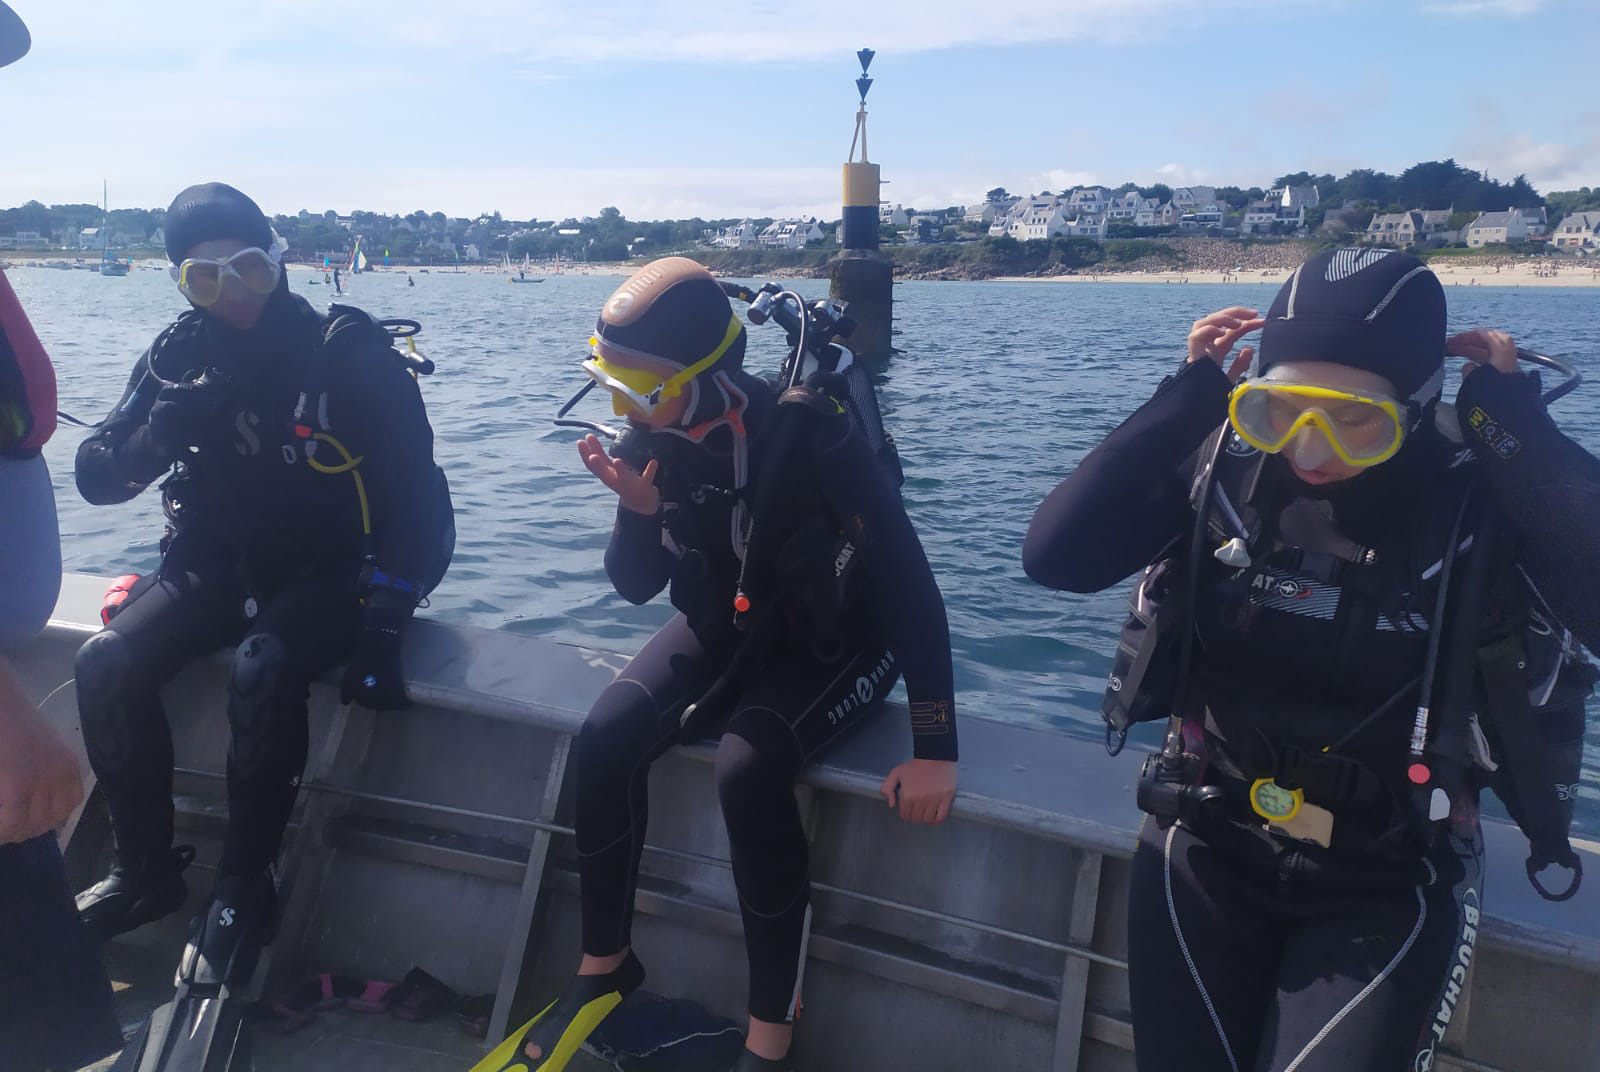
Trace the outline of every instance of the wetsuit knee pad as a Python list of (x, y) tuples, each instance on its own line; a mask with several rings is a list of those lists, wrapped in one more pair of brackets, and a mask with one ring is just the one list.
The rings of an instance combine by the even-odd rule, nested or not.
[(81, 715), (86, 725), (92, 727), (116, 708), (133, 681), (134, 653), (126, 637), (108, 630), (103, 630), (91, 636), (79, 649), (74, 659), (74, 673), (78, 691)]
[(716, 755), (715, 768), (718, 793), (725, 815), (738, 817), (746, 814), (748, 809), (760, 809), (765, 802), (780, 794), (792, 792), (792, 784), (797, 768), (791, 758), (795, 745), (787, 727), (775, 714), (760, 718), (737, 717), (722, 737)]
[(661, 722), (654, 699), (636, 683), (621, 681), (608, 686), (597, 700), (582, 724), (575, 740), (574, 759), (582, 770), (605, 775), (619, 771), (623, 775), (656, 744), (661, 732)]
[(261, 633), (246, 638), (236, 650), (233, 660), (229, 687), (232, 697), (247, 704), (256, 705), (272, 697), (282, 689), (289, 661), (287, 645), (271, 634)]

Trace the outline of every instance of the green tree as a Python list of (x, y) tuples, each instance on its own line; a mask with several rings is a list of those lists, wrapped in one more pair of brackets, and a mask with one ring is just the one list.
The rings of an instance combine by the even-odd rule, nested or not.
[(1600, 187), (1593, 188), (1586, 186), (1576, 190), (1552, 192), (1546, 196), (1545, 202), (1552, 227), (1560, 219), (1577, 212), (1600, 210)]

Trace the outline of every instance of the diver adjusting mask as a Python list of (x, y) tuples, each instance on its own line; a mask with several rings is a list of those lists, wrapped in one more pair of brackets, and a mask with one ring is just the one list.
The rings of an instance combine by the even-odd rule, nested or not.
[(1229, 419), (1234, 430), (1245, 443), (1267, 453), (1288, 453), (1297, 466), (1311, 469), (1334, 457), (1353, 467), (1366, 468), (1391, 459), (1399, 450), (1406, 436), (1408, 406), (1385, 394), (1295, 382), (1281, 365), (1260, 379), (1242, 382), (1230, 392)]

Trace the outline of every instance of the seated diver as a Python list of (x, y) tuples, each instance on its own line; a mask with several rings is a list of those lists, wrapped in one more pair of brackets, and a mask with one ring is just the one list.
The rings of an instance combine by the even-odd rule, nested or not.
[[(881, 791), (906, 821), (939, 824), (949, 812), (957, 781), (951, 654), (944, 604), (920, 543), (882, 463), (855, 422), (818, 390), (781, 403), (772, 384), (743, 370), (746, 332), (716, 279), (690, 259), (666, 257), (638, 270), (603, 305), (585, 370), (612, 393), (614, 411), (629, 422), (611, 457), (592, 434), (577, 444), (583, 463), (619, 500), (604, 567), (618, 593), (641, 605), (667, 587), (678, 614), (652, 637), (595, 702), (575, 742), (577, 848), (581, 883), (583, 959), (561, 998), (482, 1061), (477, 1069), (558, 1072), (604, 1016), (645, 978), (629, 934), (646, 824), (646, 782), (651, 763), (685, 737), (720, 736), (715, 767), (749, 959), (749, 1031), (737, 1070), (786, 1068), (810, 910), (807, 840), (792, 787), (801, 768), (874, 712), (903, 673), (911, 703), (911, 758), (889, 772)], [(853, 545), (860, 561), (838, 592), (834, 569), (841, 547)], [(744, 633), (735, 626), (736, 605), (752, 619)]]
[(94, 505), (126, 502), (172, 469), (160, 488), (167, 520), (159, 569), (135, 583), (106, 627), (86, 641), (75, 659), (79, 701), (88, 756), (109, 807), (117, 854), (109, 876), (77, 896), (83, 921), (102, 937), (114, 936), (177, 911), (187, 895), (182, 873), (194, 850), (174, 846), (173, 744), (159, 692), (184, 666), (225, 644), (235, 645), (225, 707), (232, 735), (227, 758), (228, 821), (212, 897), (194, 944), (230, 985), (245, 976), (273, 924), (275, 890), (271, 873), (308, 753), (308, 687), (328, 669), (346, 660), (341, 699), (377, 709), (404, 707), (400, 640), (415, 607), (444, 574), (455, 540), (448, 487), (433, 459), (433, 436), (418, 387), (377, 322), (356, 310), (336, 306), (326, 318), (290, 292), (280, 261), (282, 244), (255, 203), (230, 185), (211, 183), (187, 188), (172, 202), (164, 228), (178, 290), (195, 306), (162, 331), (136, 363), (122, 399), (79, 448), (75, 473), (81, 494)]
[[(1223, 309), (1193, 323), (1186, 365), (1099, 445), (1040, 505), (1022, 548), (1025, 571), (1042, 585), (1081, 593), (1103, 590), (1152, 562), (1198, 572), (1166, 592), (1193, 591), (1190, 679), (1147, 701), (1115, 697), (1133, 663), (1115, 662), (1107, 704), (1152, 702), (1151, 718), (1174, 715), (1163, 754), (1148, 760), (1139, 798), (1147, 817), (1132, 867), (1128, 936), (1132, 1028), (1140, 1070), (1393, 1070), (1430, 1067), (1460, 987), (1458, 948), (1481, 912), (1483, 843), (1477, 808), (1489, 746), (1506, 765), (1537, 710), (1581, 728), (1591, 678), (1576, 645), (1600, 646), (1600, 462), (1559, 431), (1542, 404), (1538, 376), (1520, 374), (1512, 338), (1483, 328), (1446, 338), (1446, 297), (1435, 275), (1413, 256), (1386, 250), (1336, 250), (1313, 256), (1285, 282), (1265, 317), (1246, 307)], [(1439, 737), (1413, 738), (1435, 679), (1424, 671), (1435, 638), (1440, 719), (1455, 710), (1473, 751), (1447, 758)], [(1572, 865), (1564, 822), (1541, 831), (1527, 799), (1513, 809), (1540, 858)], [(1479, 698), (1471, 682), (1491, 678), (1480, 630), (1491, 630), (1513, 650), (1510, 687)], [(1469, 359), (1453, 412), (1440, 406), (1446, 354)], [(1254, 355), (1234, 343), (1261, 328), (1258, 375), (1241, 380)], [(1440, 616), (1446, 561), (1476, 586), (1456, 585)], [(1463, 516), (1476, 543), (1457, 538)]]

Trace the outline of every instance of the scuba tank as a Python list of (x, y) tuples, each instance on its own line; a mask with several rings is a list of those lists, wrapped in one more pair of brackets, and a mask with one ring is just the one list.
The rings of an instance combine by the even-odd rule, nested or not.
[(779, 393), (766, 435), (766, 456), (751, 507), (732, 619), (744, 637), (728, 667), (699, 700), (687, 707), (680, 721), (685, 738), (696, 738), (726, 715), (747, 672), (765, 662), (781, 638), (803, 637), (817, 658), (828, 663), (845, 653), (844, 611), (847, 588), (859, 558), (862, 534), (854, 530), (850, 519), (807, 518), (791, 531), (779, 522), (792, 509), (792, 484), (785, 474), (797, 462), (798, 442), (816, 422), (845, 417), (863, 437), (896, 493), (905, 481), (896, 445), (883, 426), (876, 390), (866, 368), (844, 344), (856, 327), (841, 302), (807, 302), (772, 282), (753, 292), (736, 284), (723, 283), (724, 292), (749, 303), (748, 318), (758, 326), (771, 320), (785, 329), (790, 349), (774, 384)]

